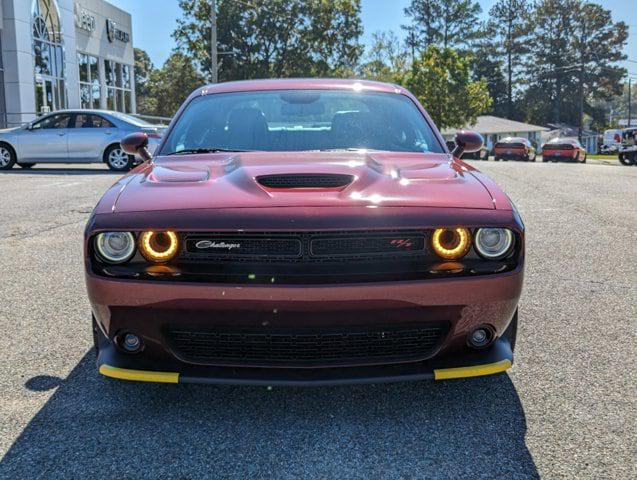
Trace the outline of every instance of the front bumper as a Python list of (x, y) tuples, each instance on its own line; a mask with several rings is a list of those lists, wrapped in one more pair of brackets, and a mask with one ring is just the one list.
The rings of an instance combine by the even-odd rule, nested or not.
[[(504, 335), (515, 312), (522, 287), (523, 273), (521, 269), (509, 273), (471, 277), (364, 284), (306, 286), (232, 285), (168, 283), (108, 279), (87, 273), (87, 286), (98, 331), (98, 366), (104, 375), (128, 380), (279, 385), (330, 384), (474, 376), (505, 371), (513, 361), (508, 339)], [(321, 365), (299, 368), (292, 366), (197, 364), (175, 353), (165, 335), (165, 326), (185, 323), (208, 329), (249, 329), (267, 332), (271, 329), (320, 328), (400, 327), (404, 325), (425, 325), (442, 322), (449, 326), (445, 336), (429, 356), (401, 363), (334, 366)], [(492, 326), (497, 341), (485, 350), (471, 350), (466, 343), (467, 335), (473, 328), (486, 324)], [(126, 354), (113, 341), (121, 331), (133, 331), (142, 337), (145, 347), (139, 354)]]
[(513, 356), (508, 338), (500, 338), (488, 349), (471, 352), (449, 358), (439, 358), (428, 361), (404, 364), (366, 367), (351, 367), (308, 369), (276, 369), (256, 368), (198, 367), (188, 366), (179, 371), (168, 371), (146, 370), (126, 356), (116, 351), (115, 347), (111, 344), (99, 350), (97, 361), (99, 371), (102, 375), (121, 380), (167, 383), (197, 383), (276, 386), (315, 386), (366, 383), (379, 383), (422, 380), (427, 379), (442, 380), (474, 377), (502, 373), (512, 366)]

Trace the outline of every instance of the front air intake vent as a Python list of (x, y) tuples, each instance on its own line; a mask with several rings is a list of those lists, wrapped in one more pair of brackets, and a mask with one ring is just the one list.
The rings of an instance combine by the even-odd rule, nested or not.
[(351, 183), (354, 178), (352, 175), (342, 174), (282, 174), (278, 175), (263, 175), (256, 178), (257, 182), (267, 188), (276, 189), (292, 189), (315, 188), (338, 188), (343, 187)]

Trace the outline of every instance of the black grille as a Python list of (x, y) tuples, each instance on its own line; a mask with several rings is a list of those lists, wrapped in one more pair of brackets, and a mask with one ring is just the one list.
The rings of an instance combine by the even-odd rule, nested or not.
[(371, 255), (384, 253), (388, 253), (396, 255), (413, 253), (418, 251), (422, 252), (425, 246), (425, 240), (423, 235), (405, 235), (373, 236), (342, 236), (322, 238), (311, 238), (310, 250), (312, 256), (361, 255)]
[(279, 189), (310, 188), (334, 188), (343, 187), (349, 184), (353, 181), (353, 176), (345, 174), (284, 174), (280, 175), (273, 175), (257, 176), (258, 183), (268, 188)]
[(297, 257), (301, 255), (301, 242), (300, 238), (284, 237), (267, 237), (200, 235), (188, 235), (186, 242), (186, 253), (202, 258), (219, 257), (247, 256), (256, 258), (264, 256), (287, 257)]
[(447, 331), (445, 326), (423, 326), (401, 329), (392, 328), (386, 329), (343, 331), (272, 332), (274, 333), (208, 331), (204, 330), (180, 328), (171, 328), (166, 331), (167, 338), (177, 356), (183, 360), (192, 363), (214, 365), (263, 365), (300, 366), (381, 363), (421, 360), (430, 356)]

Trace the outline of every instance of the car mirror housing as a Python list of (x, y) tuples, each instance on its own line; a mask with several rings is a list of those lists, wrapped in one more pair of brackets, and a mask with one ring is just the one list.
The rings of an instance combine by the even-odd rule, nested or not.
[(138, 155), (145, 161), (149, 160), (152, 158), (150, 153), (147, 148), (148, 144), (148, 134), (144, 132), (134, 132), (123, 138), (120, 143), (123, 150), (130, 155)]
[(477, 132), (465, 130), (459, 130), (455, 137), (455, 147), (452, 152), (453, 155), (458, 158), (465, 152), (475, 152), (481, 149), (484, 142), (483, 137)]

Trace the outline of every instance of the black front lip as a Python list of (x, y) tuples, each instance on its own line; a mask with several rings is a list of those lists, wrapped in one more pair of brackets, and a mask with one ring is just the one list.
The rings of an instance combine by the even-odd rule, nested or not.
[[(276, 386), (314, 386), (371, 383), (379, 383), (428, 379), (472, 377), (505, 371), (513, 363), (513, 355), (508, 338), (500, 338), (489, 348), (483, 350), (467, 351), (459, 355), (436, 357), (426, 361), (392, 365), (353, 367), (338, 367), (309, 369), (289, 368), (221, 367), (183, 365), (177, 372), (173, 365), (168, 367), (142, 360), (134, 355), (128, 355), (120, 352), (109, 342), (102, 342), (97, 357), (97, 364), (101, 374), (122, 379), (176, 383), (195, 383)], [(164, 371), (170, 380), (150, 380), (144, 374), (151, 374)], [(117, 371), (128, 372), (135, 372), (139, 375), (118, 376)], [(449, 369), (463, 369), (452, 373), (452, 377), (448, 377)], [(497, 371), (486, 371), (494, 365)], [(448, 375), (442, 375), (440, 371), (445, 371)]]

